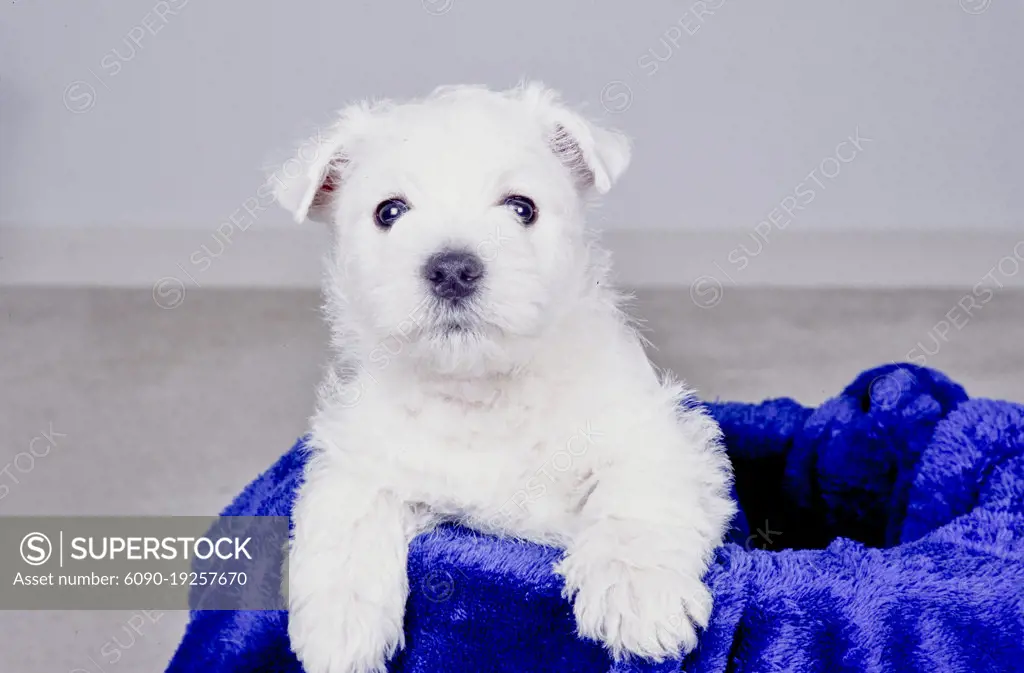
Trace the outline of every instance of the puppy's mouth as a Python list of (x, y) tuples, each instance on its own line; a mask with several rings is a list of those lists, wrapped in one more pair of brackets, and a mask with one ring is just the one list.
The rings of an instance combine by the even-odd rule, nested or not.
[(482, 327), (478, 320), (468, 316), (464, 317), (456, 317), (448, 316), (436, 323), (436, 332), (442, 336), (453, 336), (466, 337), (471, 336), (478, 332)]
[(432, 322), (435, 334), (444, 337), (458, 337), (462, 338), (471, 337), (483, 329), (484, 325), (478, 310), (473, 302), (464, 300), (443, 300), (435, 302), (432, 312)]

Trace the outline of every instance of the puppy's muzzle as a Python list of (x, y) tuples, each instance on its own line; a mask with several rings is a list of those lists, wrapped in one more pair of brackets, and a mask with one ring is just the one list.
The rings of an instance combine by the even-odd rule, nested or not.
[(470, 298), (476, 291), (485, 269), (483, 261), (474, 253), (460, 250), (442, 250), (429, 258), (423, 268), (423, 275), (435, 297), (453, 302)]

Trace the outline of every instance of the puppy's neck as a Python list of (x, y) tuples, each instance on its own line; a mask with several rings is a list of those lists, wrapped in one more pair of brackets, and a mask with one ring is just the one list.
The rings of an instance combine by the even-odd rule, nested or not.
[(486, 410), (501, 404), (510, 386), (516, 382), (516, 374), (508, 374), (496, 373), (478, 377), (433, 376), (429, 375), (419, 377), (421, 394), (449, 403), (464, 407)]

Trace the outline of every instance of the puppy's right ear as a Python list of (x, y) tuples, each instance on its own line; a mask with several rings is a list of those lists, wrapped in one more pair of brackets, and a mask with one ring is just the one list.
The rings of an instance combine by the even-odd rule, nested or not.
[(538, 82), (525, 82), (508, 93), (529, 105), (549, 129), (549, 142), (553, 151), (573, 175), (579, 187), (585, 191), (592, 189), (599, 194), (606, 193), (626, 169), (630, 160), (630, 143), (627, 137), (621, 133), (597, 125), (562, 104), (557, 94)]
[(349, 164), (346, 148), (350, 147), (358, 136), (365, 132), (371, 120), (373, 109), (368, 103), (362, 103), (345, 109), (340, 114), (339, 119), (326, 130), (318, 129), (316, 134), (300, 145), (296, 153), (275, 171), (270, 179), (274, 184), (273, 194), (278, 203), (291, 213), (298, 224), (307, 219), (324, 222), (330, 221), (333, 203), (339, 192)]

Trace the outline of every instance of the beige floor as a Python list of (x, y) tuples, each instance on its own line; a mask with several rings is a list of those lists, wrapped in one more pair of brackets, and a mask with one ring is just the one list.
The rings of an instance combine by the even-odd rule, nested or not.
[[(14, 471), (19, 481), (0, 502), (0, 515), (53, 514), (206, 514), (215, 512), (303, 431), (323, 353), (325, 334), (316, 311), (318, 300), (313, 292), (202, 291), (191, 294), (174, 310), (158, 309), (148, 291), (0, 289), (0, 470), (38, 434), (51, 429), (61, 435), (53, 449), (26, 473)], [(1024, 401), (1024, 294), (1001, 293), (967, 319), (956, 307), (962, 291), (853, 291), (729, 290), (715, 307), (703, 310), (692, 303), (688, 291), (640, 291), (634, 313), (646, 319), (655, 361), (684, 377), (707, 398), (754, 400), (786, 394), (811, 405), (838, 391), (862, 368), (903, 358), (917, 345), (935, 353), (927, 361), (963, 382), (972, 394)], [(132, 612), (0, 612), (0, 672), (109, 673), (162, 670), (184, 627), (183, 613), (157, 613), (147, 617), (139, 637), (126, 628)], [(121, 660), (111, 664), (99, 652), (115, 636), (120, 644)], [(950, 310), (959, 325), (935, 341)]]

